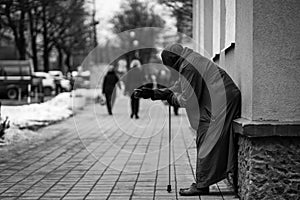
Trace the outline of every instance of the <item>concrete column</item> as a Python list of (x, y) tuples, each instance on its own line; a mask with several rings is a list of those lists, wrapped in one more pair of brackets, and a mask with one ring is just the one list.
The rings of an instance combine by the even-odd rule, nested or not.
[(220, 0), (220, 10), (221, 8), (220, 13), (220, 50), (224, 49), (225, 45), (225, 36), (226, 20), (226, 13), (225, 0)]
[(195, 44), (194, 49), (198, 52), (202, 54), (204, 54), (204, 0), (193, 0), (193, 38), (195, 42)]
[(220, 53), (220, 22), (221, 18), (220, 17), (221, 7), (220, 0), (213, 0), (213, 55), (211, 56), (215, 56), (215, 55)]
[(211, 0), (204, 0), (204, 48), (207, 53), (208, 53), (207, 57), (212, 57), (213, 55), (213, 1)]
[(235, 42), (235, 10), (236, 0), (225, 0), (226, 14), (225, 13), (226, 18), (225, 27), (225, 48), (227, 48), (231, 46), (231, 44)]
[(200, 11), (200, 4), (199, 0), (193, 0), (193, 35), (194, 45), (194, 49), (199, 52), (200, 48)]
[(299, 81), (300, 67), (300, 62), (299, 57), (300, 53), (300, 28), (299, 24), (300, 18), (300, 2), (296, 0), (291, 0), (286, 3), (279, 0), (241, 0), (237, 1), (236, 20), (236, 57), (237, 55), (236, 65), (241, 68), (241, 86), (243, 101), (243, 117), (252, 120), (262, 120), (291, 121), (300, 120), (300, 86)]
[(240, 69), (240, 87), (242, 94), (242, 118), (234, 121), (234, 131), (239, 134), (238, 162), (239, 192), (242, 199), (297, 199), (299, 195), (299, 184), (300, 176), (296, 167), (299, 163), (300, 143), (300, 86), (299, 81), (300, 67), (300, 11), (300, 0), (294, 0), (284, 1), (280, 0), (236, 0), (236, 30), (235, 59), (236, 67)]
[(236, 66), (240, 68), (241, 74), (241, 81), (239, 86), (242, 94), (242, 117), (248, 119), (252, 119), (253, 113), (252, 115), (253, 107), (253, 0), (240, 0), (236, 2), (236, 44), (235, 46)]
[(225, 54), (224, 50), (225, 46), (225, 42), (226, 26), (226, 11), (225, 0), (220, 0), (220, 10), (221, 8), (220, 15), (220, 56), (219, 65), (224, 68), (225, 66)]

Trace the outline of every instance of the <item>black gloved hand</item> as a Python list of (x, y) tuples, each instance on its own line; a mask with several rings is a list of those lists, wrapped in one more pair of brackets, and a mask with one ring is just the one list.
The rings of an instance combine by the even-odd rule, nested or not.
[(154, 100), (167, 100), (173, 93), (171, 90), (167, 89), (158, 89), (156, 90), (155, 91), (155, 92), (153, 96), (154, 97), (150, 99)]
[(136, 89), (134, 91), (134, 97), (137, 98), (142, 98), (146, 99), (151, 98), (153, 97), (154, 93), (153, 89), (151, 89), (143, 87), (144, 88)]
[(171, 93), (167, 98), (166, 101), (167, 101), (169, 105), (174, 106), (175, 106), (173, 100), (172, 101), (174, 94), (175, 93)]

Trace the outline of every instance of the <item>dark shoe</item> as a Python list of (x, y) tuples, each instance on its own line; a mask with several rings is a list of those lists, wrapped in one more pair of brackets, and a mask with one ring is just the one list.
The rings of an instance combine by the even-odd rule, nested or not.
[(130, 118), (133, 118), (134, 115), (132, 114), (131, 113)]
[(137, 115), (134, 116), (136, 117), (134, 118), (139, 119), (139, 116)]
[(209, 187), (201, 188), (197, 188), (196, 183), (194, 183), (188, 188), (184, 188), (180, 189), (179, 194), (182, 196), (194, 196), (205, 195), (209, 194)]

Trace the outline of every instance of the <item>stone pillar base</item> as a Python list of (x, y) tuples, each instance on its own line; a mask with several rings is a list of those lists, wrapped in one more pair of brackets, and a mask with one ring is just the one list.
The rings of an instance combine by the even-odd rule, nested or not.
[[(234, 123), (235, 131), (239, 134), (238, 145), (238, 188), (241, 199), (249, 200), (266, 199), (299, 199), (300, 195), (300, 135), (298, 123), (291, 123), (287, 124), (282, 123), (250, 122), (245, 123), (245, 120), (240, 119)], [(281, 131), (288, 133), (285, 137)]]

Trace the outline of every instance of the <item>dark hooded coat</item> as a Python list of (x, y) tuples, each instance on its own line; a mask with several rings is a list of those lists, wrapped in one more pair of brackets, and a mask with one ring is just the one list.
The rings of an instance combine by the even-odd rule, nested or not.
[(119, 81), (119, 79), (116, 73), (114, 72), (116, 71), (110, 70), (112, 71), (108, 71), (105, 77), (104, 76), (103, 86), (102, 90), (104, 94), (112, 94), (114, 90), (116, 85)]
[[(186, 108), (188, 118), (193, 129), (197, 130), (197, 135), (196, 139), (197, 149), (196, 182), (198, 188), (206, 187), (215, 183), (227, 177), (228, 173), (233, 173), (236, 168), (236, 158), (234, 142), (234, 136), (232, 128), (232, 121), (240, 116), (241, 98), (240, 91), (228, 74), (216, 64), (207, 58), (199, 54), (188, 48), (184, 48), (178, 44), (167, 47), (162, 53), (162, 59), (164, 64), (173, 68), (179, 72), (179, 78), (175, 85), (168, 90), (173, 92), (168, 99), (170, 104)], [(166, 89), (155, 90), (153, 99), (159, 99), (164, 93), (168, 93)]]

